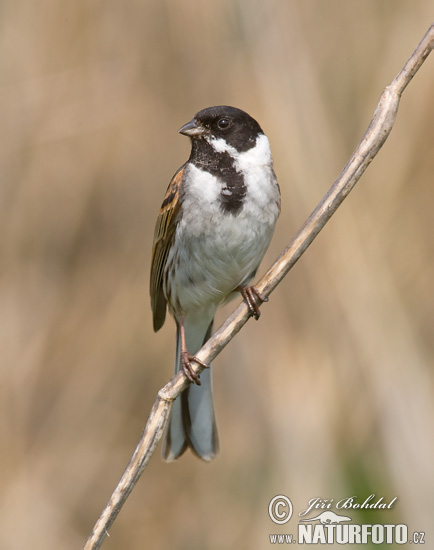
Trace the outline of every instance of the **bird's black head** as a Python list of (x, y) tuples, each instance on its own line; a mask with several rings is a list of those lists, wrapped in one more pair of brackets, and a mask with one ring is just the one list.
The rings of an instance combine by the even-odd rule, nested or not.
[(193, 119), (182, 127), (179, 131), (181, 134), (189, 136), (192, 140), (205, 139), (208, 141), (211, 139), (223, 139), (228, 145), (233, 147), (239, 152), (243, 152), (248, 150), (255, 146), (258, 135), (263, 133), (261, 128), (257, 122), (245, 112), (239, 109), (228, 106), (216, 106), (204, 109), (198, 112)]

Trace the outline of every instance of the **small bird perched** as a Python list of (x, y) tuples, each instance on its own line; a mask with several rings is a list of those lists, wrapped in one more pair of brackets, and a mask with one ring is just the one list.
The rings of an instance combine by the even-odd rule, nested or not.
[(280, 192), (274, 172), (269, 142), (258, 123), (242, 110), (226, 106), (217, 106), (202, 110), (178, 131), (191, 138), (191, 157), (176, 173), (170, 183), (161, 207), (155, 229), (150, 284), (150, 290), (154, 330), (158, 331), (164, 324), (167, 306), (176, 321), (177, 335), (175, 372), (182, 370), (192, 383), (173, 404), (163, 448), (163, 458), (168, 461), (178, 458), (188, 446), (201, 458), (208, 461), (215, 457), (219, 449), (212, 395), (211, 368), (206, 368), (199, 379), (192, 369), (191, 362), (203, 363), (193, 356), (211, 335), (214, 316), (219, 306), (241, 292), (253, 316), (259, 319), (259, 306), (264, 300), (256, 288), (247, 285), (254, 276), (271, 240), (280, 209)]

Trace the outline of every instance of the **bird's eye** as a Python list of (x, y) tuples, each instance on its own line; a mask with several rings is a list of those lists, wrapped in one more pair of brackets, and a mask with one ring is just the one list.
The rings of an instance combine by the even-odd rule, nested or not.
[(231, 120), (228, 118), (221, 118), (217, 123), (218, 128), (221, 130), (226, 130), (230, 128), (232, 124)]

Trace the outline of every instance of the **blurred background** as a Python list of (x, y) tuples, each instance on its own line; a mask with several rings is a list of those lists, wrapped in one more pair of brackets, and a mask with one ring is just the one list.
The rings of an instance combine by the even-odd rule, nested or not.
[[(274, 261), (336, 178), (365, 131), (381, 93), (399, 71), (432, 22), (432, 1), (403, 0), (324, 0), (114, 1), (3, 0), (0, 10), (0, 173), (0, 550), (81, 548), (132, 454), (157, 393), (172, 375), (176, 328), (170, 318), (160, 333), (153, 334), (148, 289), (154, 222), (170, 178), (189, 155), (189, 142), (176, 131), (203, 107), (224, 103), (242, 108), (257, 119), (270, 139), (282, 196), (282, 214), (260, 274)], [(296, 533), (297, 516), (311, 498), (399, 498), (391, 510), (347, 513), (358, 523), (406, 523), (412, 531), (426, 531), (427, 544), (432, 544), (433, 495), (434, 229), (433, 207), (434, 59), (428, 59), (404, 94), (392, 134), (351, 195), (263, 308), (262, 322), (249, 324), (214, 362), (215, 397), (222, 452), (208, 465), (188, 453), (173, 465), (161, 462), (159, 448), (104, 542), (103, 549), (196, 549), (269, 548), (269, 533)], [(268, 518), (268, 502), (279, 493), (292, 499), (295, 519), (279, 527)], [(219, 325), (239, 299), (219, 313)]]

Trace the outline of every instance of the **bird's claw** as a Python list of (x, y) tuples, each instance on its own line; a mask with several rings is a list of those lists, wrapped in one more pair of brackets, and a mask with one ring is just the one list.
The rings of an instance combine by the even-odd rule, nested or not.
[(195, 362), (200, 365), (204, 368), (208, 368), (208, 365), (203, 362), (196, 357), (189, 354), (188, 351), (181, 351), (181, 364), (182, 370), (190, 382), (194, 383), (200, 386), (201, 384), (199, 377), (199, 375), (195, 373), (192, 367), (192, 362)]
[(263, 296), (257, 289), (255, 286), (246, 286), (242, 288), (241, 287), (240, 291), (248, 307), (251, 316), (253, 316), (257, 321), (260, 317), (261, 313), (259, 307), (264, 302), (268, 302), (268, 297)]

